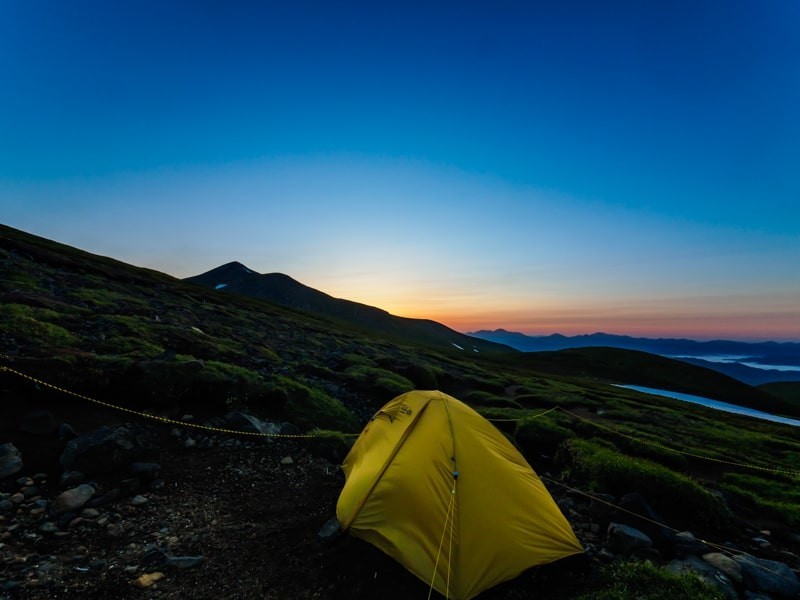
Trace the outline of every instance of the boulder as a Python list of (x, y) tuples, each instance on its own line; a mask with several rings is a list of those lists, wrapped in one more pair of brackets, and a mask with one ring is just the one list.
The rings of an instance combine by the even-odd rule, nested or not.
[(695, 556), (689, 556), (685, 559), (681, 560), (677, 559), (672, 561), (667, 565), (666, 569), (671, 572), (678, 574), (689, 572), (695, 573), (708, 584), (722, 593), (727, 600), (738, 600), (738, 594), (732, 581), (723, 573), (707, 562)]
[(689, 556), (700, 556), (709, 552), (710, 548), (703, 542), (699, 540), (689, 531), (685, 531), (675, 534), (673, 541), (673, 549), (676, 556), (681, 558)]
[(652, 548), (652, 540), (646, 534), (639, 530), (627, 525), (615, 523), (611, 523), (608, 528), (608, 537), (606, 546), (612, 553), (628, 556), (638, 550), (642, 550)]
[(19, 450), (11, 443), (0, 444), (0, 479), (6, 478), (19, 472), (23, 467), (22, 456)]
[(56, 516), (75, 511), (83, 507), (92, 497), (95, 493), (95, 488), (87, 484), (81, 484), (74, 488), (69, 489), (63, 492), (54, 499), (50, 506), (50, 511), (52, 515)]
[(654, 510), (640, 493), (630, 493), (625, 495), (620, 499), (619, 506), (625, 510), (647, 518), (648, 520), (641, 519), (627, 512), (619, 511), (613, 517), (614, 522), (632, 526), (647, 534), (652, 541), (654, 546), (663, 553), (668, 555), (674, 552), (674, 542), (675, 534), (670, 530), (655, 523), (660, 523), (667, 525), (666, 521), (659, 513)]
[(701, 558), (719, 571), (723, 573), (734, 582), (738, 584), (742, 583), (742, 570), (741, 565), (730, 557), (720, 552), (712, 552), (703, 555)]
[(79, 436), (68, 443), (60, 458), (60, 462), (66, 469), (80, 471), (88, 475), (112, 471), (127, 467), (144, 456), (152, 447), (152, 438), (149, 430), (134, 424), (124, 424), (111, 427), (105, 426), (91, 432)]
[(776, 561), (757, 558), (745, 554), (733, 556), (734, 560), (742, 566), (742, 576), (745, 587), (752, 592), (763, 593), (779, 598), (795, 599), (800, 592), (800, 581), (792, 570), (786, 564)]

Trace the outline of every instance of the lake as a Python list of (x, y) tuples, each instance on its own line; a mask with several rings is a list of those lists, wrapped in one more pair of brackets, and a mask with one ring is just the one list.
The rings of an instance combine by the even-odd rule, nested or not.
[(632, 385), (614, 384), (615, 386), (633, 390), (653, 395), (662, 396), (693, 403), (728, 412), (794, 426), (800, 427), (800, 420), (783, 417), (757, 410), (699, 396), (666, 390), (641, 386)]

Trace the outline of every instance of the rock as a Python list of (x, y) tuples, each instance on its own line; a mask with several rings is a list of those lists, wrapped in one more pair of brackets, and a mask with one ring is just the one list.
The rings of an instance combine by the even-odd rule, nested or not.
[(192, 448), (196, 446), (197, 445), (195, 439), (191, 437), (188, 437), (184, 442), (184, 447), (187, 448)]
[(28, 413), (20, 418), (19, 428), (22, 432), (36, 435), (51, 435), (59, 428), (59, 422), (51, 411), (44, 410), (39, 410)]
[(26, 499), (30, 499), (35, 497), (39, 495), (42, 491), (36, 486), (26, 486), (20, 490), (20, 491)]
[(124, 424), (111, 427), (105, 426), (91, 432), (79, 436), (68, 443), (60, 458), (60, 462), (66, 469), (82, 471), (87, 474), (92, 474), (118, 470), (126, 467), (142, 457), (148, 450), (152, 449), (152, 437), (148, 430), (138, 425), (132, 424)]
[(795, 599), (800, 591), (800, 581), (795, 574), (786, 564), (776, 561), (757, 558), (747, 555), (735, 555), (733, 559), (741, 565), (743, 582), (746, 588), (750, 591), (764, 593), (781, 598)]
[(752, 592), (748, 590), (745, 590), (744, 595), (745, 600), (773, 600), (769, 595), (757, 593)]
[(339, 537), (341, 533), (340, 524), (335, 516), (324, 523), (317, 534), (320, 539), (324, 541), (332, 541)]
[(696, 556), (689, 556), (685, 559), (672, 561), (665, 567), (669, 571), (678, 574), (692, 572), (696, 574), (712, 587), (716, 588), (725, 596), (727, 600), (738, 600), (738, 594), (734, 585), (730, 579), (723, 573), (714, 568), (712, 565)]
[(152, 585), (161, 579), (165, 577), (164, 573), (160, 572), (154, 572), (141, 575), (140, 577), (132, 581), (132, 584), (136, 586), (141, 588), (148, 587)]
[(25, 500), (25, 496), (22, 493), (18, 492), (16, 493), (11, 495), (9, 499), (13, 504), (20, 504)]
[(130, 504), (134, 506), (140, 506), (148, 503), (149, 501), (150, 500), (146, 497), (141, 495), (136, 495), (130, 500)]
[(66, 471), (61, 475), (60, 481), (61, 487), (74, 486), (84, 482), (86, 478), (84, 473), (77, 471)]
[(282, 465), (290, 465), (294, 464), (294, 459), (290, 456), (285, 456), (280, 461)]
[(0, 501), (0, 512), (9, 512), (14, 508), (14, 504), (11, 500), (7, 499), (5, 499)]
[(650, 506), (640, 493), (630, 493), (625, 495), (620, 499), (619, 506), (628, 511), (647, 518), (648, 522), (624, 511), (617, 511), (613, 518), (614, 523), (625, 524), (638, 529), (649, 536), (655, 547), (665, 554), (671, 554), (674, 550), (674, 533), (665, 527), (660, 526), (655, 523), (667, 524), (666, 520)]
[(54, 499), (50, 506), (50, 513), (56, 516), (77, 510), (85, 505), (92, 497), (95, 493), (95, 488), (87, 484), (82, 484), (76, 487), (66, 490)]
[(15, 481), (16, 485), (20, 486), (21, 487), (26, 487), (34, 485), (35, 482), (34, 482), (33, 478), (29, 477), (21, 477)]
[(100, 512), (95, 508), (86, 508), (81, 512), (81, 516), (88, 519), (95, 519), (100, 516)]
[(738, 584), (742, 582), (742, 570), (740, 564), (728, 556), (719, 552), (703, 554), (702, 558), (713, 567), (724, 574), (734, 582)]
[(699, 556), (709, 552), (710, 548), (703, 542), (696, 539), (694, 535), (689, 531), (680, 532), (674, 536), (673, 547), (675, 555), (681, 558), (689, 556)]
[(74, 439), (79, 435), (77, 431), (69, 424), (65, 423), (61, 423), (58, 428), (57, 435), (58, 439), (62, 441), (68, 441)]
[(0, 444), (0, 479), (6, 478), (19, 472), (23, 467), (22, 456), (19, 450), (11, 443)]
[(627, 525), (615, 523), (611, 523), (608, 528), (608, 538), (606, 546), (613, 553), (627, 556), (640, 549), (646, 549), (652, 547), (652, 540), (643, 532)]
[(121, 480), (119, 483), (120, 492), (124, 495), (129, 495), (134, 494), (140, 490), (141, 484), (140, 480), (135, 477)]
[(131, 465), (131, 474), (143, 480), (153, 480), (157, 478), (161, 470), (161, 464), (150, 462), (136, 462)]
[(228, 428), (243, 432), (269, 434), (277, 434), (281, 432), (281, 427), (277, 424), (263, 421), (252, 415), (238, 411), (233, 411), (226, 414), (224, 418)]
[(47, 521), (42, 524), (39, 529), (43, 533), (54, 533), (59, 530), (57, 525), (51, 521)]

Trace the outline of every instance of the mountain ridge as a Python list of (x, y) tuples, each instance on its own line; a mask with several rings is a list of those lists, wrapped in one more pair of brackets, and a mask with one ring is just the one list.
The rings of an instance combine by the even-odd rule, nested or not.
[(232, 293), (277, 303), (283, 306), (343, 321), (366, 330), (376, 331), (402, 342), (419, 342), (474, 352), (517, 352), (507, 345), (463, 334), (430, 319), (415, 319), (393, 315), (382, 309), (346, 299), (337, 298), (302, 283), (283, 273), (258, 273), (235, 260), (198, 275), (187, 277), (184, 281), (225, 293)]
[[(800, 381), (800, 371), (787, 371), (765, 368), (770, 365), (785, 365), (800, 368), (800, 343), (771, 341), (763, 342), (746, 342), (730, 340), (718, 340), (702, 341), (680, 338), (644, 338), (598, 332), (573, 336), (554, 334), (543, 336), (532, 336), (503, 329), (472, 331), (469, 335), (506, 344), (524, 352), (547, 352), (578, 348), (606, 347), (640, 351), (676, 359), (720, 372), (752, 385), (781, 381)], [(738, 361), (722, 362), (707, 360), (710, 356), (721, 356), (740, 357)], [(755, 367), (747, 365), (765, 365)]]

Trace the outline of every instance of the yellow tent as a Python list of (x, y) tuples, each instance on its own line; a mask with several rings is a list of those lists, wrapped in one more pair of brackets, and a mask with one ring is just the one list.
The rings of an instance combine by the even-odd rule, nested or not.
[(583, 551), (571, 528), (543, 484), (524, 458), (492, 424), (459, 400), (438, 391), (413, 391), (399, 396), (380, 409), (363, 430), (342, 465), (347, 479), (335, 509), (341, 528), (381, 549), (449, 599), (465, 600), (536, 565), (548, 563)]

